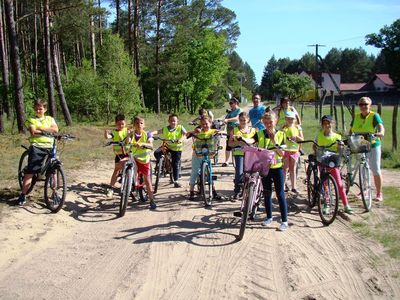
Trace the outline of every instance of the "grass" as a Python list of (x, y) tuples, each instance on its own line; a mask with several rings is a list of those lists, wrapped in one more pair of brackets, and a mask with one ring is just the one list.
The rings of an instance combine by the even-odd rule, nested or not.
[(353, 222), (352, 226), (356, 231), (365, 236), (373, 239), (381, 243), (385, 247), (385, 251), (393, 258), (400, 259), (400, 233), (399, 229), (400, 225), (400, 202), (398, 196), (400, 189), (393, 187), (387, 187), (382, 189), (385, 195), (384, 204), (385, 208), (381, 208), (383, 209), (387, 208), (391, 211), (387, 214), (390, 217), (384, 218), (380, 217), (380, 211), (371, 210), (370, 217), (361, 222)]

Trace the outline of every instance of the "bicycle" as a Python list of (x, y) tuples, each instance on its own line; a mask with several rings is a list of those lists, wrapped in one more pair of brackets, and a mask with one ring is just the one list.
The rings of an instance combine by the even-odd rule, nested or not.
[[(327, 150), (335, 144), (342, 141), (337, 141), (328, 146), (324, 146), (318, 145), (314, 140), (305, 140), (298, 143), (313, 143), (317, 148), (316, 155), (309, 155), (309, 163), (310, 171), (307, 176), (307, 189), (310, 194), (309, 202), (310, 206), (315, 206), (315, 202), (318, 207), (318, 212), (323, 224), (327, 226), (333, 222), (337, 216), (339, 203), (339, 193), (337, 183), (333, 176), (329, 173), (329, 169), (339, 167), (342, 155), (342, 149), (338, 155), (338, 153)], [(319, 169), (319, 175), (318, 177), (316, 170)]]
[(201, 166), (198, 173), (198, 180), (197, 185), (199, 189), (202, 198), (204, 202), (207, 207), (211, 206), (212, 202), (213, 194), (213, 180), (217, 180), (217, 177), (213, 175), (212, 169), (212, 165), (211, 160), (218, 150), (216, 140), (217, 136), (226, 136), (226, 133), (218, 133), (208, 138), (200, 138), (196, 135), (192, 135), (192, 137), (202, 142), (199, 143), (194, 142), (194, 150), (197, 157), (202, 157)]
[(275, 153), (273, 149), (281, 148), (280, 146), (276, 146), (271, 149), (259, 148), (250, 145), (242, 139), (241, 139), (247, 146), (242, 147), (244, 154), (244, 181), (241, 208), (239, 212), (234, 212), (234, 216), (241, 218), (240, 229), (237, 238), (238, 241), (242, 240), (248, 219), (253, 221), (258, 210), (263, 193), (262, 177), (268, 176), (270, 165), (275, 162)]
[[(60, 134), (44, 133), (42, 135), (54, 138), (54, 140), (52, 148), (46, 156), (42, 164), (40, 171), (34, 174), (33, 175), (31, 183), (27, 191), (27, 195), (32, 191), (37, 181), (44, 181), (44, 200), (47, 207), (52, 213), (57, 213), (62, 207), (66, 199), (67, 185), (64, 171), (61, 160), (57, 156), (57, 142), (62, 143), (66, 141), (75, 139), (75, 137), (69, 134)], [(25, 149), (20, 158), (18, 168), (18, 180), (20, 188), (22, 189), (26, 168), (28, 164), (29, 146), (21, 145)]]
[(172, 140), (164, 139), (156, 136), (155, 135), (154, 140), (160, 140), (162, 141), (162, 145), (160, 146), (161, 152), (161, 156), (157, 162), (156, 165), (155, 169), (155, 173), (156, 177), (154, 187), (154, 193), (157, 193), (160, 179), (163, 175), (164, 178), (168, 173), (169, 175), (171, 184), (174, 181), (173, 176), (172, 161), (171, 154), (168, 150), (168, 142), (175, 143), (178, 141), (176, 140)]
[[(127, 208), (127, 204), (130, 196), (136, 201), (136, 198), (134, 193), (137, 192), (139, 196), (141, 202), (147, 202), (147, 194), (142, 173), (138, 172), (136, 163), (134, 157), (133, 152), (134, 145), (130, 143), (121, 142), (117, 142), (109, 141), (105, 146), (115, 145), (120, 147), (125, 150), (126, 146), (128, 146), (127, 153), (128, 151), (128, 159), (125, 163), (123, 169), (121, 173), (120, 201), (119, 210), (119, 216), (122, 217), (124, 216)], [(151, 150), (154, 148), (146, 146), (140, 147)]]
[[(346, 147), (342, 157), (344, 162), (341, 169), (341, 177), (344, 181), (346, 193), (347, 194), (352, 186), (356, 185), (359, 190), (359, 194), (362, 200), (364, 208), (367, 212), (371, 210), (372, 206), (372, 197), (371, 174), (366, 153), (370, 152), (370, 141), (374, 136), (368, 133), (354, 133), (349, 135), (345, 143)], [(352, 161), (352, 157), (356, 157), (356, 161), (353, 166)], [(356, 181), (358, 176), (358, 183)]]

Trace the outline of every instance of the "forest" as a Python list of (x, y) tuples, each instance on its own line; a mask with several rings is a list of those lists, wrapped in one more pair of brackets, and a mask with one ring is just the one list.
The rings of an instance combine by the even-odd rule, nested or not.
[[(315, 69), (315, 54), (307, 53), (300, 59), (279, 58), (271, 57), (266, 63), (261, 84), (257, 84), (254, 72), (248, 63), (244, 61), (235, 50), (240, 31), (235, 12), (223, 6), (220, 0), (8, 0), (1, 0), (0, 37), (1, 90), (0, 111), (0, 132), (5, 132), (6, 123), (17, 131), (24, 132), (24, 120), (32, 111), (32, 102), (40, 97), (48, 101), (48, 113), (69, 125), (75, 122), (110, 122), (116, 113), (121, 112), (131, 116), (142, 112), (188, 112), (192, 114), (200, 108), (222, 107), (231, 95), (249, 99), (254, 91), (260, 92), (264, 99), (271, 99), (278, 91), (277, 77), (272, 76), (277, 70), (283, 74), (294, 74)], [(362, 49), (331, 49), (324, 59), (330, 71), (342, 74), (342, 82), (363, 82), (372, 74), (389, 72), (388, 66), (398, 65), (385, 61), (386, 32), (369, 35), (369, 44), (384, 49), (378, 57), (370, 56)], [(399, 33), (398, 19), (392, 26)]]

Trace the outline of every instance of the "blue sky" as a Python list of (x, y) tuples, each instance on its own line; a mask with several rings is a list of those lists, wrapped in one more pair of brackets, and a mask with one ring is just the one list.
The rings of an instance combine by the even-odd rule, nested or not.
[(357, 48), (362, 47), (369, 54), (377, 55), (380, 50), (374, 47), (365, 45), (365, 35), (378, 32), (385, 25), (391, 25), (396, 19), (400, 18), (400, 0), (264, 0), (224, 0), (222, 4), (236, 13), (241, 32), (237, 45), (236, 51), (254, 70), (258, 83), (260, 83), (264, 67), (273, 54), (277, 59), (287, 57), (291, 59), (299, 59), (307, 52), (315, 53), (315, 47), (310, 47), (306, 45), (321, 44), (327, 46), (319, 48), (319, 53), (323, 58), (331, 48)]

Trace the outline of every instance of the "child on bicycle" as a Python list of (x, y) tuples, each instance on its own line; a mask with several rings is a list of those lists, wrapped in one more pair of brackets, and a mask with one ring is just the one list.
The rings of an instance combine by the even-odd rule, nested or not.
[(23, 180), (22, 191), (16, 203), (21, 206), (26, 203), (26, 196), (32, 181), (33, 174), (40, 172), (43, 163), (47, 156), (51, 154), (54, 141), (54, 137), (43, 135), (47, 133), (53, 134), (58, 132), (58, 126), (55, 121), (51, 116), (45, 116), (47, 109), (47, 103), (41, 99), (37, 99), (34, 104), (35, 117), (28, 118), (25, 123), (25, 124), (31, 135), (29, 139), (30, 144), (28, 158), (28, 163)]
[(296, 114), (290, 110), (285, 113), (285, 125), (283, 125), (282, 130), (286, 135), (287, 139), (286, 146), (283, 159), (284, 167), (285, 192), (289, 192), (289, 188), (286, 182), (287, 175), (288, 171), (292, 189), (291, 192), (298, 193), (296, 186), (296, 174), (295, 170), (296, 164), (300, 155), (300, 147), (297, 142), (304, 140), (301, 126), (296, 123)]
[(286, 137), (285, 133), (276, 129), (275, 125), (277, 120), (275, 114), (271, 111), (265, 113), (262, 117), (262, 122), (265, 127), (265, 129), (258, 131), (251, 140), (257, 143), (259, 148), (273, 149), (275, 153), (275, 164), (271, 165), (268, 175), (262, 179), (264, 192), (264, 197), (267, 217), (262, 224), (264, 226), (270, 226), (272, 223), (272, 181), (274, 184), (275, 192), (278, 199), (281, 216), (281, 223), (277, 230), (284, 231), (289, 228), (287, 217), (288, 213), (287, 203), (285, 198), (284, 187), (283, 156), (284, 154), (280, 147), (285, 144)]
[[(339, 150), (338, 145), (334, 142), (341, 142), (341, 135), (334, 132), (335, 123), (333, 119), (330, 115), (324, 115), (321, 119), (321, 130), (318, 134), (315, 140), (316, 143), (321, 146), (327, 146), (332, 145), (328, 150), (336, 152)], [(344, 186), (341, 179), (339, 167), (329, 168), (328, 171), (333, 177), (337, 184), (338, 188), (339, 195), (341, 199), (344, 206), (344, 211), (349, 214), (352, 214), (352, 209), (348, 203), (347, 195), (346, 195)], [(314, 151), (316, 151), (316, 145), (313, 146)], [(335, 143), (334, 145), (331, 144)]]
[[(176, 142), (167, 142), (167, 148), (166, 150), (170, 152), (172, 161), (173, 177), (174, 182), (174, 187), (177, 188), (182, 187), (179, 181), (180, 173), (180, 166), (181, 156), (183, 148), (183, 139), (187, 132), (185, 128), (181, 125), (178, 125), (178, 116), (175, 114), (170, 114), (168, 120), (168, 126), (164, 127), (157, 131), (151, 133), (155, 134), (162, 135), (163, 138), (169, 140), (176, 140)], [(162, 154), (163, 149), (161, 147), (154, 151), (154, 155), (157, 161), (158, 162)]]
[[(206, 138), (210, 138), (219, 132), (215, 129), (211, 129), (212, 122), (211, 117), (205, 116), (200, 119), (200, 123), (201, 129), (197, 128), (190, 132), (189, 131), (186, 135), (188, 139), (192, 136), (196, 136), (203, 139)], [(189, 183), (190, 189), (189, 200), (194, 200), (195, 194), (194, 189), (201, 165), (202, 161), (202, 157), (197, 157), (194, 149), (193, 151), (192, 156), (191, 174)], [(212, 187), (213, 193), (213, 198), (221, 201), (222, 197), (216, 193), (214, 183)], [(194, 140), (194, 143), (198, 142), (202, 143), (204, 141), (198, 141)]]
[[(249, 123), (250, 121), (249, 114), (246, 112), (241, 112), (239, 115), (239, 127), (234, 127), (230, 135), (229, 140), (229, 146), (234, 147), (237, 145), (244, 144), (237, 140), (241, 138), (247, 139), (252, 138), (256, 133), (256, 128), (251, 128)], [(235, 167), (234, 190), (234, 194), (231, 200), (237, 200), (239, 197), (243, 174), (243, 168), (244, 154), (243, 150), (237, 149), (233, 149), (233, 155), (235, 162)]]
[[(110, 180), (110, 186), (106, 189), (107, 197), (110, 198), (113, 196), (114, 190), (118, 175), (119, 175), (128, 159), (129, 155), (126, 151), (128, 149), (121, 146), (113, 145), (113, 151), (115, 154), (115, 161), (114, 170)], [(130, 132), (126, 126), (125, 116), (122, 114), (117, 114), (115, 118), (115, 130), (104, 130), (104, 137), (107, 139), (112, 139), (113, 142), (121, 142), (126, 139)]]
[(153, 140), (152, 136), (150, 132), (144, 130), (145, 126), (145, 122), (144, 118), (136, 116), (133, 121), (133, 126), (134, 130), (129, 137), (131, 142), (133, 146), (132, 150), (132, 154), (135, 160), (137, 167), (137, 171), (142, 174), (150, 202), (150, 209), (155, 209), (157, 206), (154, 200), (154, 196), (152, 187), (151, 178), (150, 153), (152, 151), (144, 147), (148, 147), (153, 148)]

